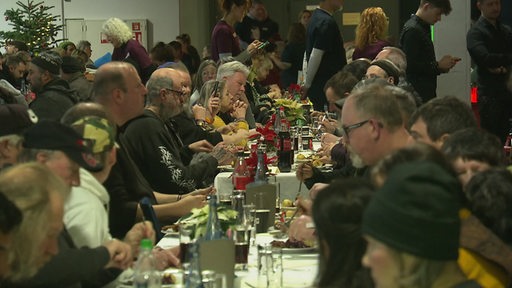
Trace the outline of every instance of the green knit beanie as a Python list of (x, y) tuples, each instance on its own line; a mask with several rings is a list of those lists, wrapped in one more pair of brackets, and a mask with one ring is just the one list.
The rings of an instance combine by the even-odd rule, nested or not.
[(376, 193), (364, 213), (363, 218), (362, 230), (363, 234), (368, 235), (398, 251), (406, 252), (421, 258), (444, 261), (457, 259), (458, 255), (460, 224), (458, 213), (460, 207), (459, 196), (461, 187), (456, 178), (436, 164), (426, 161), (418, 161), (400, 165), (392, 170), (383, 186)]

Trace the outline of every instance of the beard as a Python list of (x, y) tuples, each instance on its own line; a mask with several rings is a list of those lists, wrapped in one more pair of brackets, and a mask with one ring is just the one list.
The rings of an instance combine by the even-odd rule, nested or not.
[(366, 166), (366, 165), (363, 160), (359, 155), (354, 152), (350, 145), (347, 145), (347, 151), (349, 152), (349, 156), (353, 166), (356, 168), (362, 168)]

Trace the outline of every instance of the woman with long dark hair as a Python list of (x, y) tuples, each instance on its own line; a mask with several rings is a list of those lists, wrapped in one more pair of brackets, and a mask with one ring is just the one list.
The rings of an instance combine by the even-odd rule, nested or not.
[(361, 260), (366, 248), (366, 242), (361, 235), (361, 227), (363, 211), (369, 202), (373, 192), (373, 186), (366, 180), (353, 178), (355, 179), (338, 180), (333, 182), (326, 188), (319, 192), (313, 204), (313, 217), (320, 250), (319, 261), (319, 269), (316, 281), (316, 287), (342, 287), (346, 288), (355, 287), (361, 288), (374, 287), (368, 270), (362, 266)]

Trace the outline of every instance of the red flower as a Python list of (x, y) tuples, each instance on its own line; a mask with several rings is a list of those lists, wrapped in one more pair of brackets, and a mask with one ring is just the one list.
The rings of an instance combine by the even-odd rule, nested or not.
[(293, 83), (289, 86), (288, 90), (290, 93), (291, 94), (296, 93), (300, 93), (301, 89), (301, 86), (297, 84)]
[(262, 136), (267, 144), (272, 141), (272, 144), (274, 140), (277, 136), (273, 128), (273, 124), (275, 120), (275, 115), (273, 115), (263, 128), (258, 127), (256, 130), (260, 135), (256, 134), (251, 137), (253, 139), (259, 138)]
[[(250, 167), (254, 167), (254, 172), (257, 165), (258, 160), (257, 158), (257, 154), (253, 152), (246, 160), (247, 165)], [(270, 165), (276, 162), (277, 158), (277, 156), (269, 158), (268, 159), (266, 152), (264, 155), (264, 162), (266, 166)], [(269, 170), (267, 169), (266, 169), (267, 171)]]

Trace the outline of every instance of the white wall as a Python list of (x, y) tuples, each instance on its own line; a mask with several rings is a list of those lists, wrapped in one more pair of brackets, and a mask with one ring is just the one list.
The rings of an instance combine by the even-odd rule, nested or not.
[(438, 79), (437, 96), (445, 96), (449, 95), (456, 96), (465, 102), (470, 103), (470, 79), (471, 59), (466, 48), (466, 34), (470, 27), (470, 11), (471, 13), (470, 1), (450, 1), (453, 9), (449, 16), (443, 16), (442, 21), (437, 23), (434, 27), (435, 38), (434, 43), (437, 59), (440, 60), (443, 55), (450, 55), (458, 57), (462, 59), (449, 73), (440, 75)]
[[(149, 50), (158, 41), (168, 42), (175, 39), (175, 36), (179, 34), (179, 0), (71, 0), (71, 2), (64, 2), (64, 18), (103, 19), (107, 19), (111, 17), (116, 17), (124, 19), (147, 19), (149, 28), (148, 41)], [(11, 30), (11, 27), (4, 20), (3, 14), (5, 10), (18, 7), (16, 4), (17, 0), (1, 0), (0, 7), (0, 30)], [(49, 11), (55, 15), (61, 15), (62, 7), (62, 0), (45, 0), (45, 5), (56, 7)], [(24, 2), (27, 0), (20, 0)]]

